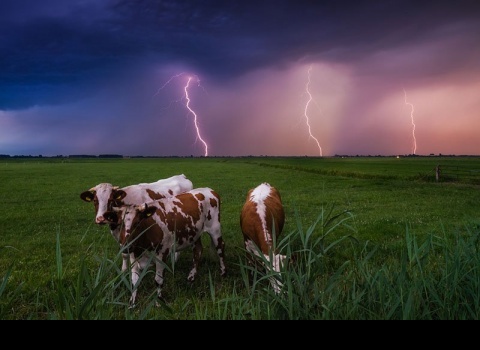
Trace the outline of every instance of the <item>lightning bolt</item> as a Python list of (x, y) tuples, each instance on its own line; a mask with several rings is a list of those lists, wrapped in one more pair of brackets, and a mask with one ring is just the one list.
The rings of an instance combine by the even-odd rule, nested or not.
[(417, 144), (416, 143), (415, 130), (416, 126), (414, 120), (414, 115), (413, 117), (414, 111), (414, 107), (412, 103), (407, 102), (407, 95), (405, 89), (403, 89), (404, 93), (405, 104), (410, 106), (411, 108), (411, 113), (410, 113), (412, 128), (413, 145), (412, 150), (413, 148), (413, 153), (411, 154), (415, 155), (416, 153)]
[(319, 155), (322, 156), (322, 149), (318, 140), (312, 133), (308, 115), (307, 111), (310, 104), (313, 100), (313, 98), (310, 92), (309, 87), (311, 80), (311, 74), (312, 66), (310, 66), (308, 70), (308, 78), (305, 89), (308, 96), (309, 97), (307, 102), (306, 103), (304, 111), (304, 115), (306, 119), (306, 123), (308, 127), (309, 137), (313, 139), (314, 139), (317, 144), (319, 151)]
[[(207, 157), (208, 155), (208, 146), (201, 136), (199, 127), (197, 119), (198, 119), (197, 115), (194, 110), (191, 109), (190, 104), (190, 100), (188, 92), (189, 85), (191, 80), (193, 78), (189, 76), (186, 84), (184, 88), (185, 95), (186, 101), (187, 99), (186, 108), (193, 114), (194, 118), (194, 125), (196, 129), (197, 134), (197, 138), (202, 142), (205, 148), (205, 151), (204, 156)], [(197, 81), (199, 84), (199, 81), (197, 77)]]
[[(193, 78), (192, 76), (188, 76), (187, 82), (184, 88), (184, 97), (186, 101), (185, 106), (188, 110), (194, 117), (194, 125), (196, 130), (197, 138), (203, 143), (205, 150), (204, 156), (207, 157), (208, 155), (208, 145), (201, 136), (200, 129), (198, 123), (198, 117), (194, 110), (190, 106), (191, 100), (189, 96), (189, 91), (190, 83)], [(162, 90), (176, 78), (183, 76), (186, 72), (182, 72), (173, 76), (164, 83), (157, 91), (152, 97), (152, 98), (158, 95), (161, 90)], [(200, 86), (200, 82), (199, 78), (195, 75), (198, 86)], [(178, 102), (180, 101), (175, 101)]]

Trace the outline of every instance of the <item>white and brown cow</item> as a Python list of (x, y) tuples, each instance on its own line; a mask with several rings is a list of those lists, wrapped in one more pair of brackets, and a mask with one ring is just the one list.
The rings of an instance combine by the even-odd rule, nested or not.
[[(263, 253), (265, 260), (270, 262), (274, 271), (280, 272), (280, 268), (285, 256), (273, 250), (274, 246), (274, 241), (282, 232), (285, 221), (285, 216), (284, 209), (279, 191), (268, 183), (264, 182), (255, 188), (249, 190), (240, 215), (240, 224), (244, 240), (245, 248), (248, 253), (258, 256)], [(281, 283), (272, 277), (271, 283), (277, 294), (281, 288)], [(269, 261), (272, 255), (274, 261)], [(253, 257), (248, 257), (251, 263)]]
[(220, 196), (210, 188), (198, 188), (181, 194), (134, 206), (122, 206), (104, 214), (106, 219), (121, 225), (121, 244), (126, 247), (130, 257), (133, 292), (130, 300), (131, 306), (135, 304), (140, 271), (148, 266), (148, 252), (154, 252), (156, 256), (155, 262), (156, 268), (155, 280), (158, 287), (157, 292), (160, 299), (164, 280), (164, 271), (167, 258), (173, 251), (178, 252), (188, 248), (193, 248), (193, 266), (188, 276), (188, 281), (194, 281), (197, 273), (198, 264), (203, 250), (200, 237), (206, 231), (210, 236), (212, 245), (218, 254), (221, 276), (226, 276), (226, 268), (224, 260), (224, 250), (225, 244), (221, 234), (220, 211)]
[[(107, 224), (104, 215), (106, 211), (110, 211), (115, 207), (119, 207), (125, 205), (137, 205), (154, 200), (176, 195), (193, 189), (193, 184), (184, 174), (176, 175), (150, 183), (141, 183), (120, 188), (109, 183), (101, 183), (80, 194), (81, 199), (87, 202), (93, 202), (95, 210), (95, 223), (100, 225)], [(111, 233), (116, 240), (122, 246), (120, 235), (120, 227), (115, 223), (109, 223)], [(128, 254), (122, 253), (123, 258), (122, 267), (122, 271), (127, 270), (128, 258)]]

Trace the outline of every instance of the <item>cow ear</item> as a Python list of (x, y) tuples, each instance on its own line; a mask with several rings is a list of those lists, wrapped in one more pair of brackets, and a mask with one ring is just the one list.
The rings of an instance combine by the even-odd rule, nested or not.
[(115, 200), (122, 200), (127, 195), (125, 191), (121, 190), (115, 190), (113, 194), (114, 201)]
[(145, 207), (143, 211), (145, 217), (149, 217), (153, 215), (156, 211), (156, 207), (154, 206), (149, 206), (149, 208), (146, 204)]
[(86, 202), (90, 202), (93, 201), (95, 195), (95, 191), (85, 191), (80, 194), (80, 198)]

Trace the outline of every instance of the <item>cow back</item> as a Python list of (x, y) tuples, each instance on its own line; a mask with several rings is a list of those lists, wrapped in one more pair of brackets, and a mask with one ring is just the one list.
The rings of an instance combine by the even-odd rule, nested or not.
[(124, 205), (139, 205), (143, 203), (161, 199), (166, 197), (170, 197), (193, 189), (193, 183), (183, 174), (179, 175), (176, 175), (169, 178), (163, 179), (150, 183), (142, 183), (121, 188), (120, 190), (125, 192), (124, 198), (118, 203), (116, 203), (117, 206)]
[(258, 248), (265, 254), (268, 254), (273, 244), (274, 234), (276, 238), (282, 233), (285, 221), (285, 214), (280, 194), (278, 190), (267, 183), (263, 183), (255, 188), (248, 191), (247, 197), (241, 212), (240, 219), (240, 225), (245, 241), (253, 241)]

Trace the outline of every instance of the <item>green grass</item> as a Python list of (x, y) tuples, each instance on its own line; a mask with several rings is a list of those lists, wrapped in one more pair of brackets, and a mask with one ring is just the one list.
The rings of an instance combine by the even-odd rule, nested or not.
[[(0, 236), (0, 319), (478, 319), (480, 282), (478, 245), (480, 204), (478, 200), (479, 180), (468, 176), (436, 182), (434, 169), (438, 164), (477, 169), (479, 157), (427, 157), (291, 158), (240, 158), (54, 159), (5, 159), (0, 162)], [(152, 270), (147, 271), (140, 285), (136, 309), (128, 309), (129, 277), (120, 272), (121, 260), (118, 247), (107, 228), (94, 225), (94, 208), (80, 199), (80, 193), (103, 181), (122, 186), (140, 182), (149, 182), (182, 173), (198, 187), (210, 186), (220, 194), (222, 202), (222, 228), (226, 245), (227, 279), (220, 278), (216, 254), (210, 250), (208, 236), (202, 239), (205, 248), (197, 281), (190, 285), (186, 280), (191, 261), (190, 252), (183, 252), (176, 266), (170, 266), (165, 279), (164, 294), (166, 303), (155, 307), (155, 287)], [(286, 211), (287, 221), (279, 243), (283, 250), (301, 256), (298, 263), (288, 267), (284, 274), (286, 293), (281, 296), (275, 295), (267, 283), (268, 278), (259, 271), (253, 284), (247, 279), (249, 267), (244, 264), (243, 243), (239, 225), (239, 214), (248, 190), (266, 180), (280, 190)]]

